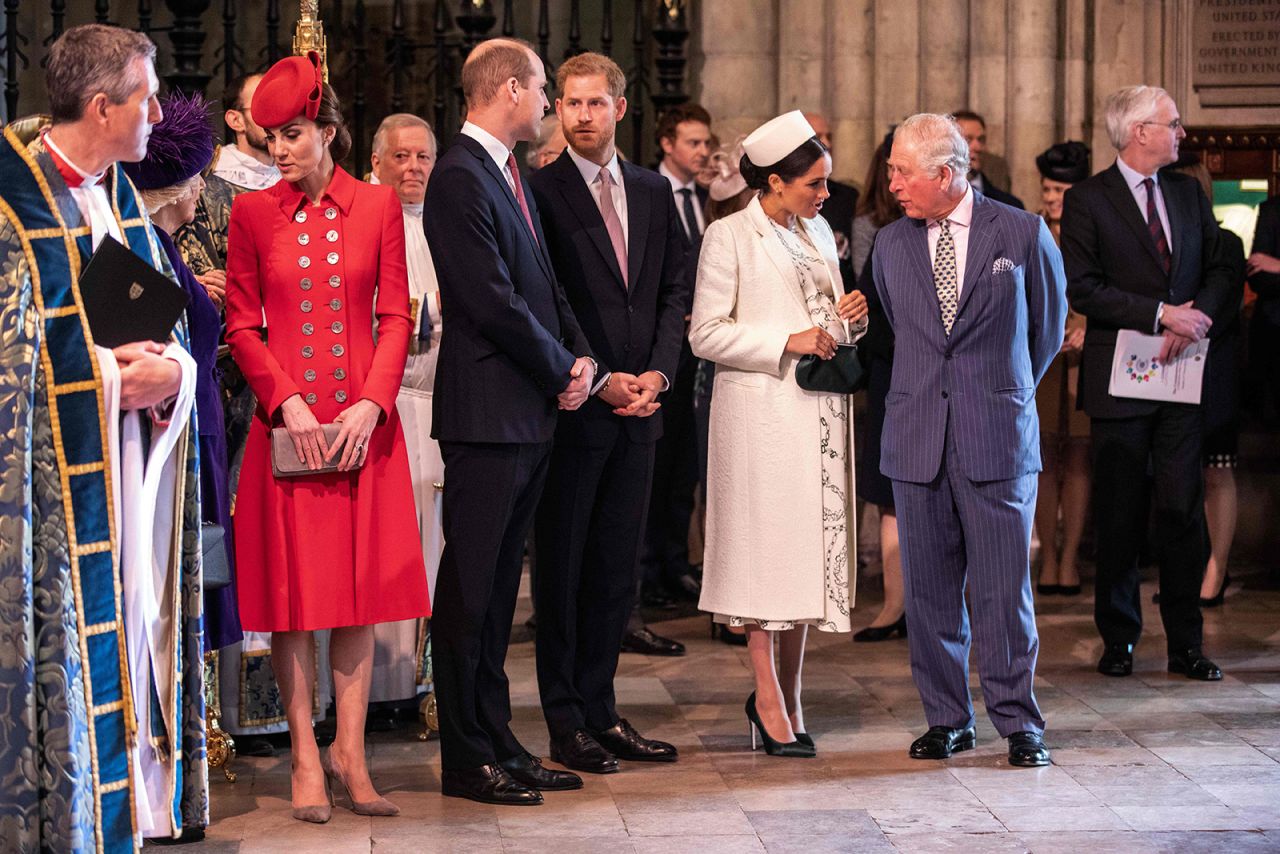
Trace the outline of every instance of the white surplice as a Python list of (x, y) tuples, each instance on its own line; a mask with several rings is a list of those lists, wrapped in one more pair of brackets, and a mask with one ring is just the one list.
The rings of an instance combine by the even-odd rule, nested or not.
[[(422, 205), (403, 205), (410, 298), (418, 303), (411, 345), (397, 401), (408, 455), (423, 554), (432, 600), (443, 544), (442, 521), (442, 491), (436, 486), (444, 481), (444, 466), (438, 443), (431, 438), (433, 388), (441, 333), (441, 319), (435, 270), (423, 230)], [(414, 697), (420, 688), (422, 620), (410, 620), (376, 625), (371, 701), (405, 700)], [(426, 321), (431, 324), (430, 342), (418, 340), (420, 329)]]

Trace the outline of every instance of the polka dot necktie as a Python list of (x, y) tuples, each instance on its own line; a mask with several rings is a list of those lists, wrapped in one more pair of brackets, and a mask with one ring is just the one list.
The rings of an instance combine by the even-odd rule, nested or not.
[(956, 317), (958, 302), (958, 287), (955, 248), (953, 236), (950, 230), (949, 221), (944, 219), (939, 222), (940, 230), (933, 267), (936, 291), (939, 303), (941, 318), (946, 334), (950, 335)]

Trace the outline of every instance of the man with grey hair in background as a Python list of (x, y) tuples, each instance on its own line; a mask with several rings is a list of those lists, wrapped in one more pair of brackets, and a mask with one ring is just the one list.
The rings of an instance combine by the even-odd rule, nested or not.
[(943, 759), (976, 745), (975, 719), (968, 679), (971, 634), (977, 646), (977, 662), (987, 712), (1000, 736), (1008, 740), (1009, 763), (1023, 768), (1050, 764), (1043, 719), (1032, 689), (1038, 646), (1030, 581), (1029, 550), (1041, 459), (1034, 391), (1062, 344), (1067, 306), (1061, 256), (1042, 218), (986, 198), (968, 184), (969, 147), (952, 117), (919, 113), (897, 127), (889, 161), (890, 187), (907, 215), (879, 231), (873, 252), (873, 276), (896, 341), (892, 380), (886, 403), (880, 470), (892, 480), (898, 515), (912, 673), (923, 702), (929, 729), (909, 749), (913, 759)]
[[(1179, 142), (1185, 135), (1176, 105), (1165, 89), (1132, 85), (1110, 95), (1105, 106), (1107, 132), (1118, 158), (1110, 168), (1072, 187), (1064, 197), (1061, 236), (1072, 306), (1088, 319), (1080, 381), (1080, 400), (1092, 420), (1093, 500), (1098, 548), (1094, 619), (1105, 645), (1097, 671), (1120, 678), (1133, 672), (1133, 650), (1143, 630), (1138, 559), (1152, 500), (1156, 511), (1155, 553), (1159, 565), (1160, 611), (1167, 638), (1167, 670), (1197, 680), (1220, 681), (1222, 671), (1202, 653), (1201, 576), (1207, 556), (1201, 452), (1203, 411), (1201, 405), (1136, 399), (1112, 395), (1109, 390), (1118, 331), (1126, 329), (1163, 338), (1159, 361), (1175, 358), (1188, 346), (1220, 331), (1217, 321), (1239, 306), (1242, 285), (1218, 249), (1218, 227), (1209, 201), (1195, 178), (1159, 170), (1177, 160)], [(1155, 487), (1148, 490), (1149, 463)]]
[[(402, 205), (413, 334), (396, 406), (403, 425), (430, 596), (434, 597), (435, 580), (443, 547), (442, 518), (443, 462), (438, 443), (431, 437), (433, 388), (441, 334), (441, 304), (434, 264), (424, 231), (423, 210), (427, 186), (437, 153), (437, 138), (428, 123), (414, 114), (400, 113), (387, 116), (374, 133), (371, 160), (371, 182), (393, 187)], [(374, 630), (375, 645), (370, 703), (388, 703), (411, 700), (428, 687), (423, 681), (426, 632), (420, 619), (378, 624)], [(375, 714), (370, 720), (386, 721), (387, 715)]]

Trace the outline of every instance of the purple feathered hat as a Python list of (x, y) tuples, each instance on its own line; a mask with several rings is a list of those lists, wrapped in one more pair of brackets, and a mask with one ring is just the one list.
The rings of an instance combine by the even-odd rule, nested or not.
[(121, 163), (122, 167), (140, 191), (171, 187), (189, 179), (203, 170), (211, 161), (214, 150), (214, 139), (209, 120), (209, 104), (199, 93), (188, 96), (175, 91), (161, 101), (163, 119), (151, 129), (146, 157), (138, 163)]

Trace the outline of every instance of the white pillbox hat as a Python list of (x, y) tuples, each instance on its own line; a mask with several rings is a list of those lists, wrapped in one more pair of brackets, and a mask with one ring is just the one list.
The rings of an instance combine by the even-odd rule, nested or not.
[(780, 161), (809, 139), (816, 135), (814, 130), (800, 110), (794, 110), (771, 119), (747, 136), (742, 145), (752, 164), (761, 168), (770, 166)]

